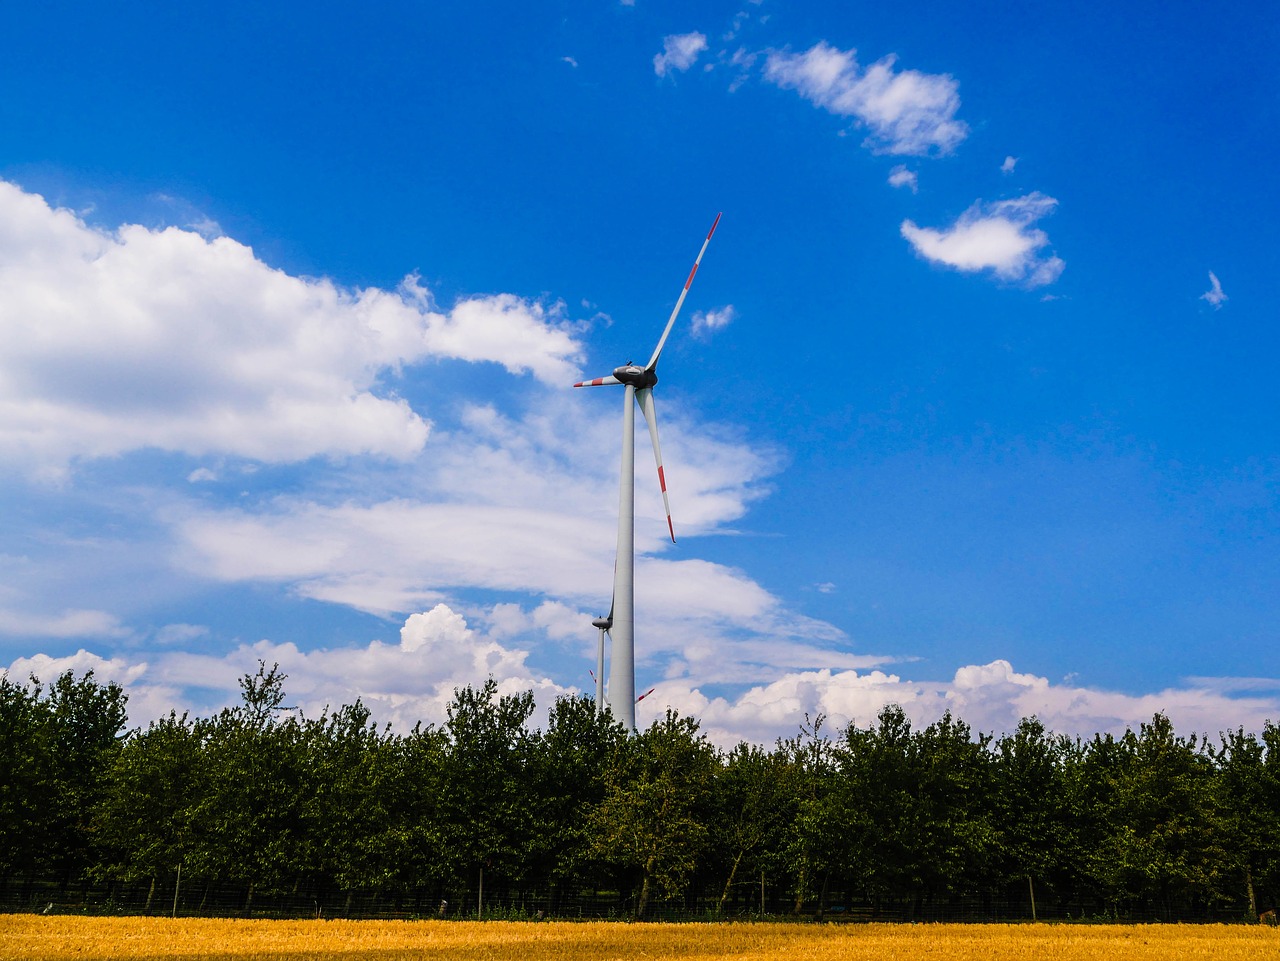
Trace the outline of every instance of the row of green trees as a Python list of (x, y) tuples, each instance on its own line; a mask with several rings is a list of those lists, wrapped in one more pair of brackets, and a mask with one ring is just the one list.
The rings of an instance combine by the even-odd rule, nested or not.
[(1179, 918), (1242, 916), (1272, 906), (1280, 881), (1280, 729), (1225, 732), (1214, 741), (1178, 736), (1162, 714), (1135, 731), (1083, 740), (1054, 735), (1032, 718), (1000, 738), (975, 733), (952, 715), (917, 730), (898, 707), (885, 708), (873, 725), (826, 734), (820, 720), (769, 749), (744, 743), (720, 752), (701, 735), (696, 720), (671, 713), (630, 737), (586, 698), (560, 698), (543, 729), (531, 726), (533, 694), (499, 696), (494, 683), (457, 690), (443, 725), (420, 725), (405, 735), (377, 726), (359, 701), (310, 719), (285, 707), (284, 675), (264, 667), (242, 680), (242, 703), (205, 719), (172, 715), (143, 729), (126, 730), (126, 697), (120, 686), (66, 673), (48, 686), (0, 678), (0, 882), (154, 886), (180, 869), (189, 886), (235, 885), (247, 910), (264, 897), (300, 890), (329, 905), (372, 894), (424, 909), (485, 879), (489, 889), (557, 913), (586, 891), (630, 914), (678, 904), (726, 914), (779, 906), (798, 913), (837, 909), (925, 914), (930, 905), (1038, 899), (1040, 913)]

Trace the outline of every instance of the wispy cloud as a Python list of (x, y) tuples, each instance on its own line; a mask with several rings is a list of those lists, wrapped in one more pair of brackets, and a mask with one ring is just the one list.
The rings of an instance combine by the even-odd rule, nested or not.
[[(375, 490), (361, 495), (358, 481), (332, 498), (313, 493), (246, 507), (216, 508), (193, 504), (173, 513), (184, 566), (195, 574), (226, 582), (279, 583), (302, 595), (381, 614), (411, 611), (466, 589), (524, 591), (586, 604), (608, 585), (615, 520), (602, 508), (617, 500), (613, 482), (598, 471), (599, 450), (617, 450), (614, 414), (580, 393), (543, 395), (521, 418), (511, 418), (486, 405), (468, 408), (460, 424), (435, 436), (429, 452), (415, 468), (412, 492), (391, 498)], [(762, 481), (775, 467), (769, 455), (688, 424), (678, 406), (663, 410), (663, 446), (677, 532), (682, 536), (714, 531), (740, 518), (763, 492)], [(777, 601), (740, 573), (713, 565), (657, 559), (666, 544), (665, 514), (657, 485), (638, 472), (636, 542), (651, 588), (673, 612), (738, 628), (777, 606)]]
[(1211, 270), (1209, 276), (1211, 283), (1211, 289), (1201, 295), (1200, 299), (1205, 300), (1217, 310), (1228, 298), (1224, 291), (1218, 278)]
[(709, 340), (714, 334), (730, 325), (736, 318), (736, 311), (732, 304), (706, 311), (698, 311), (693, 314), (691, 332), (694, 337), (704, 340)]
[(968, 126), (954, 117), (960, 106), (957, 81), (949, 75), (895, 69), (897, 56), (889, 55), (864, 69), (857, 63), (855, 50), (842, 51), (824, 42), (820, 42), (799, 55), (786, 49), (769, 54), (765, 67), (765, 78), (783, 88), (794, 89), (802, 96), (835, 115), (851, 117), (871, 132), (866, 144), (884, 153), (904, 155), (948, 154), (967, 136)]
[(707, 39), (704, 34), (696, 31), (678, 35), (669, 35), (664, 38), (664, 51), (654, 56), (653, 63), (655, 73), (660, 77), (666, 76), (669, 71), (686, 72), (696, 61), (699, 55), (708, 48)]
[(1049, 239), (1045, 232), (1034, 226), (1039, 219), (1051, 213), (1057, 204), (1055, 199), (1039, 193), (1033, 193), (1020, 198), (988, 204), (975, 203), (949, 227), (942, 229), (918, 227), (911, 219), (903, 222), (901, 232), (921, 257), (965, 272), (990, 271), (1001, 280), (1021, 283), (1029, 288), (1054, 283), (1064, 268), (1065, 262), (1048, 251)]
[(11, 610), (0, 609), (0, 635), (53, 638), (124, 637), (130, 633), (115, 616), (101, 610), (70, 610), (55, 614), (27, 613)]

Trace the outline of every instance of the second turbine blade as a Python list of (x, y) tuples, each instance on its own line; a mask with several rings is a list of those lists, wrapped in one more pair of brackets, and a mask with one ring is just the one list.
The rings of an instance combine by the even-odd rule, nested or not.
[(647, 424), (652, 443), (658, 475), (672, 543), (675, 542), (674, 533), (662, 459), (656, 415), (656, 411), (651, 388), (645, 388), (636, 392), (636, 397)]

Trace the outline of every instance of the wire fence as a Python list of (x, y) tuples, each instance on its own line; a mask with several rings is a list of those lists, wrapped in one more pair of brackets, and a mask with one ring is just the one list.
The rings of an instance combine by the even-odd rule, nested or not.
[[(398, 891), (321, 888), (302, 882), (265, 888), (249, 884), (201, 878), (184, 878), (176, 871), (169, 876), (127, 881), (66, 883), (50, 877), (0, 880), (0, 913), (20, 913), (209, 917), (498, 920), (634, 920), (637, 906), (636, 893), (550, 886), (522, 887), (478, 875), (469, 884), (428, 884)], [(643, 919), (670, 921), (790, 920), (828, 923), (1053, 922), (1164, 922), (1235, 923), (1254, 921), (1247, 904), (1108, 903), (1095, 898), (1075, 897), (1024, 881), (997, 890), (940, 896), (870, 897), (853, 892), (832, 892), (797, 903), (791, 893), (757, 880), (738, 885), (722, 903), (721, 891), (694, 887), (685, 898), (651, 901)]]

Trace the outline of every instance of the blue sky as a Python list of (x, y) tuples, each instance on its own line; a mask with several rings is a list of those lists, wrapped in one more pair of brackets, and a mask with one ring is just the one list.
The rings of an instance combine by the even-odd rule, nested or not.
[(635, 3), (534, 5), (386, 4), (13, 4), (0, 13), (0, 659), (15, 677), (86, 668), (127, 683), (137, 723), (173, 707), (207, 710), (226, 702), (259, 658), (283, 664), (295, 701), (309, 710), (361, 697), (388, 721), (439, 720), (453, 687), (495, 676), (506, 690), (589, 691), (595, 639), (588, 620), (608, 607), (615, 524), (620, 394), (568, 386), (649, 354), (713, 217), (724, 215), (664, 355), (658, 396), (677, 544), (669, 545), (647, 451), (638, 450), (637, 679), (641, 724), (668, 705), (696, 714), (719, 741), (791, 735), (806, 711), (864, 723), (891, 700), (924, 723), (949, 708), (989, 731), (1034, 712), (1062, 732), (1121, 729), (1163, 709), (1183, 728), (1212, 731), (1280, 717), (1275, 312), (1267, 292), (1280, 270), (1274, 230), (1279, 24), (1263, 7), (950, 4)]

